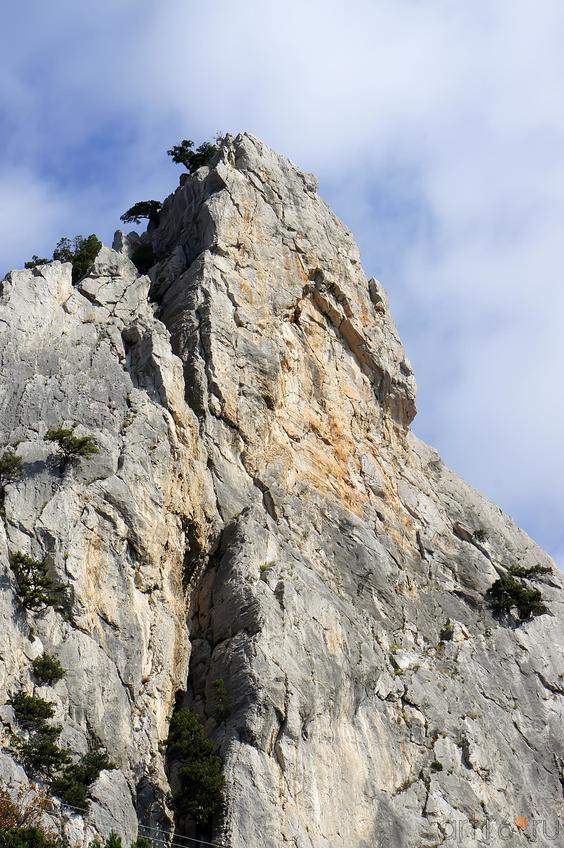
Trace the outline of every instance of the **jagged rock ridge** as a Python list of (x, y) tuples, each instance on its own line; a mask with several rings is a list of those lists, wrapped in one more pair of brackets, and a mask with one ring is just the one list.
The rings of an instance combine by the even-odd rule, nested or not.
[[(2, 443), (15, 445), (26, 466), (22, 481), (7, 487), (0, 531), (3, 582), (0, 641), (3, 693), (33, 689), (28, 662), (44, 649), (57, 654), (70, 672), (43, 696), (53, 699), (68, 747), (83, 751), (92, 738), (105, 744), (120, 769), (101, 773), (88, 818), (73, 816), (66, 829), (79, 841), (113, 828), (133, 837), (137, 823), (165, 823), (169, 817), (163, 744), (177, 691), (200, 712), (225, 759), (226, 807), (213, 838), (230, 846), (409, 846), (449, 844), (451, 828), (510, 822), (513, 845), (527, 844), (527, 836), (512, 825), (517, 814), (554, 822), (562, 800), (562, 585), (556, 571), (541, 584), (551, 613), (512, 628), (495, 620), (485, 600), (488, 587), (512, 565), (550, 565), (550, 559), (493, 504), (458, 479), (408, 428), (415, 413), (415, 383), (380, 284), (364, 277), (354, 239), (318, 196), (315, 180), (250, 136), (227, 137), (209, 168), (202, 168), (165, 201), (158, 225), (145, 234), (159, 261), (141, 278), (128, 258), (139, 238), (120, 234), (76, 288), (71, 285), (70, 267), (58, 263), (8, 275), (1, 290)], [(72, 585), (73, 605), (70, 622), (51, 611), (32, 617), (19, 607), (7, 554), (17, 549), (49, 557), (54, 573)], [(75, 422), (98, 439), (102, 451), (93, 459), (62, 474), (48, 462), (45, 429)], [(11, 709), (0, 708), (4, 731), (0, 775), (8, 782), (26, 781), (10, 747)], [(214, 719), (215, 680), (224, 682), (230, 709), (226, 720)]]

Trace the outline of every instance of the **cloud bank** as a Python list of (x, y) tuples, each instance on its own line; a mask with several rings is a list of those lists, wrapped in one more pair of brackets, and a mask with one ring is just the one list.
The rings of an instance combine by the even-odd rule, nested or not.
[(108, 241), (122, 211), (138, 199), (165, 196), (176, 184), (176, 175), (163, 151), (185, 135), (201, 141), (219, 131), (249, 130), (320, 177), (322, 193), (358, 236), (367, 272), (376, 274), (390, 291), (392, 306), (420, 385), (416, 431), (439, 448), (451, 466), (510, 512), (539, 541), (564, 562), (564, 451), (564, 401), (561, 396), (564, 239), (564, 8), (559, 0), (475, 0), (470, 4), (439, 0), (335, 0), (275, 3), (270, 0), (216, 0), (202, 5), (182, 0), (101, 0), (95, 10), (68, 0), (52, 4), (31, 0), (5, 12), (0, 110), (3, 147), (0, 157), (0, 262), (3, 269), (50, 249), (60, 234), (97, 231)]

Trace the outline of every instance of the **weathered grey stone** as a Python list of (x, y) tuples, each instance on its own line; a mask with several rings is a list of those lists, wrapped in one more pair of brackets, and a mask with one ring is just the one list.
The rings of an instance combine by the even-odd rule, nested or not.
[[(1, 392), (1, 443), (16, 445), (23, 462), (23, 478), (6, 488), (0, 534), (1, 565), (0, 638), (2, 701), (21, 686), (31, 691), (30, 661), (44, 649), (56, 654), (67, 672), (56, 687), (34, 689), (56, 705), (56, 720), (64, 725), (60, 742), (79, 754), (93, 742), (104, 745), (121, 770), (109, 775), (92, 804), (90, 838), (103, 810), (108, 829), (127, 827), (127, 839), (133, 832), (131, 819), (137, 784), (144, 776), (162, 800), (168, 789), (161, 752), (176, 691), (185, 685), (188, 656), (183, 575), (188, 524), (192, 545), (208, 532), (205, 511), (214, 512), (211, 488), (202, 479), (206, 461), (198, 442), (197, 420), (184, 401), (181, 364), (171, 352), (168, 334), (147, 302), (149, 278), (139, 276), (128, 258), (103, 247), (89, 275), (76, 289), (71, 286), (70, 266), (53, 263), (34, 272), (13, 272), (3, 283), (1, 313), (4, 321), (0, 344), (3, 378)], [(20, 606), (6, 555), (19, 549), (50, 560), (54, 575), (71, 588), (73, 603), (69, 622), (51, 608), (33, 615)], [(98, 441), (99, 453), (91, 459), (72, 464), (63, 472), (53, 458), (53, 446), (42, 440), (48, 427), (75, 425), (77, 434), (90, 434)], [(2, 745), (11, 750), (8, 728), (2, 732)], [(111, 825), (113, 812), (129, 810), (127, 822), (122, 811)]]
[[(78, 753), (94, 740), (106, 746), (120, 770), (104, 772), (94, 788), (91, 814), (66, 826), (77, 843), (119, 828), (128, 840), (135, 834), (134, 807), (142, 824), (167, 821), (164, 742), (177, 690), (202, 715), (225, 760), (226, 807), (212, 839), (234, 848), (291, 845), (301, 848), (505, 844), (495, 829), (508, 822), (512, 845), (529, 844), (513, 821), (520, 814), (555, 824), (564, 772), (562, 582), (557, 570), (539, 580), (550, 613), (522, 623), (493, 617), (486, 591), (509, 566), (553, 563), (500, 509), (465, 484), (407, 429), (415, 413), (415, 382), (379, 282), (365, 278), (352, 236), (316, 194), (316, 181), (250, 135), (226, 138), (214, 162), (182, 180), (148, 234), (157, 260), (149, 278), (139, 275), (128, 257), (136, 238), (119, 235), (75, 289), (67, 264), (8, 274), (2, 290), (0, 352), (0, 435), (24, 460), (24, 477), (7, 488), (0, 530), (0, 644), (2, 693), (35, 687), (29, 668), (35, 644), (59, 657), (68, 675), (47, 693), (65, 727), (61, 740)], [(7, 558), (16, 548), (50, 558), (54, 573), (73, 588), (72, 618), (65, 622), (53, 609), (36, 615), (21, 610)], [(101, 453), (60, 473), (42, 436), (48, 427), (74, 423), (98, 440)], [(10, 754), (9, 713), (2, 710), (0, 774), (12, 783), (25, 780)], [(229, 716), (217, 717), (215, 683), (222, 680), (229, 699)]]

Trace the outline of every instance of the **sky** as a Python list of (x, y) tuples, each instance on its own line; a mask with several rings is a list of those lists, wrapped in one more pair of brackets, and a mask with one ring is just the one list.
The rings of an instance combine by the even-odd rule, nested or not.
[(377, 276), (389, 292), (393, 312), (418, 381), (418, 413), (413, 430), (436, 447), (450, 467), (498, 503), (564, 566), (564, 405), (562, 372), (564, 361), (564, 3), (559, 0), (288, 0), (281, 3), (268, 0), (98, 0), (95, 5), (68, 0), (26, 0), (3, 8), (0, 101), (0, 274), (36, 254), (49, 257), (59, 236), (96, 233), (109, 244), (121, 213), (137, 200), (164, 197), (176, 187), (179, 173), (164, 151), (185, 136), (200, 142), (222, 132), (250, 131), (319, 177), (321, 194), (357, 236), (367, 274)]

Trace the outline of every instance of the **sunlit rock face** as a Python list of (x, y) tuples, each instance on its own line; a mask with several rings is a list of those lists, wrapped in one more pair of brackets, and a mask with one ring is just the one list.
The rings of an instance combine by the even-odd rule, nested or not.
[[(25, 473), (6, 489), (0, 533), (2, 580), (0, 639), (2, 702), (21, 687), (54, 701), (64, 744), (79, 752), (95, 741), (104, 745), (119, 768), (101, 773), (88, 817), (70, 816), (67, 831), (77, 842), (113, 828), (131, 839), (140, 823), (170, 825), (164, 742), (177, 692), (199, 712), (225, 760), (225, 813), (214, 825), (213, 840), (235, 848), (286, 845), (298, 848), (449, 845), (504, 844), (496, 828), (507, 825), (513, 845), (529, 845), (520, 815), (556, 826), (562, 798), (563, 641), (561, 580), (556, 571), (538, 580), (550, 613), (523, 622), (493, 617), (486, 590), (511, 566), (550, 566), (550, 559), (500, 509), (465, 484), (408, 430), (415, 413), (415, 382), (380, 284), (365, 277), (353, 237), (317, 194), (316, 180), (248, 134), (224, 140), (217, 155), (165, 201), (158, 224), (142, 237), (157, 259), (147, 278), (129, 260), (140, 240), (120, 234), (76, 288), (71, 285), (70, 266), (57, 263), (7, 275), (0, 307), (2, 382), (0, 392), (2, 445), (16, 445)], [(72, 609), (67, 621), (55, 611), (25, 612), (18, 600), (7, 554), (17, 550), (48, 558), (54, 574), (72, 589)], [(61, 472), (43, 435), (49, 427), (73, 425), (97, 439), (101, 452)], [(36, 687), (29, 664), (42, 650), (58, 655), (68, 674), (53, 687)], [(3, 706), (0, 775), (13, 785), (26, 779), (10, 744), (11, 709)], [(228, 709), (218, 710), (218, 680), (226, 693)], [(551, 844), (540, 827), (537, 844)]]

